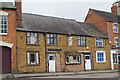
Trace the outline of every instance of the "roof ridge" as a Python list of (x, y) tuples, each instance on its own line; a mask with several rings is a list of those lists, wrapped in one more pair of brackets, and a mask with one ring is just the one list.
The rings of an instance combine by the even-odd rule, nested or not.
[(57, 17), (44, 15), (37, 14), (31, 13), (23, 13), (21, 14), (25, 14), (37, 16), (47, 17), (52, 18), (61, 19), (65, 20), (76, 21), (75, 19), (70, 19)]
[(118, 16), (120, 16), (120, 15), (114, 14), (110, 12), (100, 10), (92, 9), (90, 7), (90, 10), (102, 12), (107, 13)]

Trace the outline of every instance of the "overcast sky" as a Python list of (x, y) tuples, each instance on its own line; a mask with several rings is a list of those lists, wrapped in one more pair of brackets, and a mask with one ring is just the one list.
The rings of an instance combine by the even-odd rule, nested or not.
[[(30, 13), (42, 15), (49, 16), (59, 17), (71, 19), (75, 19), (75, 20), (83, 22), (87, 14), (89, 9), (91, 8), (94, 9), (101, 10), (109, 12), (111, 11), (111, 7), (113, 3), (114, 2), (117, 0), (22, 0), (23, 2), (23, 13)], [(3, 2), (12, 2), (15, 0), (0, 0), (1, 2), (5, 1)]]

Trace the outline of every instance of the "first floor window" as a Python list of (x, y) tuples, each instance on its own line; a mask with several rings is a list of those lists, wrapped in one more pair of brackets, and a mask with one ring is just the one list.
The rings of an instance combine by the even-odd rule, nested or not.
[(68, 37), (68, 46), (72, 46), (72, 37)]
[(116, 64), (117, 64), (117, 54), (113, 54), (113, 63)]
[(7, 16), (0, 16), (0, 33), (2, 34), (7, 33)]
[(118, 47), (119, 47), (119, 38), (115, 38), (115, 46)]
[(105, 51), (101, 52), (103, 51), (100, 51), (96, 52), (96, 60), (98, 63), (101, 62), (106, 62), (106, 58)]
[(118, 24), (113, 24), (113, 31), (114, 33), (118, 33)]
[(36, 33), (31, 32), (27, 32), (27, 44), (38, 44), (38, 34)]
[(27, 52), (27, 64), (34, 64), (32, 65), (36, 64), (40, 64), (40, 59), (39, 61), (40, 56), (39, 58), (39, 52)]
[(72, 56), (66, 56), (66, 64), (70, 64), (81, 63), (81, 56), (79, 55), (74, 55)]
[(101, 47), (103, 47), (103, 39), (101, 38), (96, 38), (96, 46)]
[(81, 46), (85, 46), (86, 44), (86, 37), (84, 36), (78, 36), (78, 45)]
[(57, 45), (57, 34), (47, 34), (47, 44), (50, 45)]

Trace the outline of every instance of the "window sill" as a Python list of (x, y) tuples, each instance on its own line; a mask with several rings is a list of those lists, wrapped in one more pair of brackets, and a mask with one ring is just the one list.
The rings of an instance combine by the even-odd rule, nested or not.
[(7, 33), (0, 33), (0, 35), (2, 35), (5, 36), (3, 35), (7, 36), (9, 34)]
[(79, 45), (77, 46), (80, 47), (86, 47), (86, 44), (85, 46)]
[(97, 62), (98, 64), (101, 63), (107, 63), (105, 62)]
[(119, 32), (114, 32), (114, 34), (119, 34)]
[(66, 63), (66, 65), (80, 65), (82, 63)]
[(47, 44), (47, 46), (56, 46), (58, 45), (52, 44)]
[(25, 44), (27, 45), (38, 46), (40, 45), (38, 44)]
[(117, 63), (112, 63), (115, 64), (119, 64)]
[(98, 48), (103, 48), (103, 46), (95, 46)]
[(26, 64), (26, 66), (40, 66), (40, 64)]

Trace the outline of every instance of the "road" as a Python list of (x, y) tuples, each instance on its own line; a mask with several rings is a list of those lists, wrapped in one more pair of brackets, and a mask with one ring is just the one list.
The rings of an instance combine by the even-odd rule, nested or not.
[(77, 80), (120, 80), (120, 79), (117, 78), (120, 77), (120, 71), (119, 73), (117, 72), (113, 73), (105, 73), (91, 74), (78, 75), (74, 75), (60, 76), (56, 76), (42, 77), (35, 77), (25, 78), (11, 79), (1, 79), (4, 80), (74, 80), (72, 79)]

